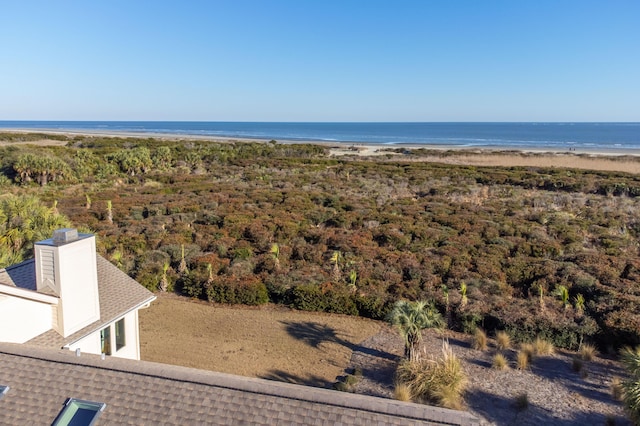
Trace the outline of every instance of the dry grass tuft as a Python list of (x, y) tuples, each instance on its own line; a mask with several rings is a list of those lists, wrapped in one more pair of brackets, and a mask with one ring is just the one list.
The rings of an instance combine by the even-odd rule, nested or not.
[(498, 353), (493, 358), (493, 368), (497, 369), (498, 370), (504, 370), (508, 368), (508, 361), (506, 357), (502, 354)]
[(528, 360), (529, 362), (533, 360), (533, 356), (535, 352), (535, 349), (532, 343), (522, 343), (520, 346), (520, 352), (526, 354), (527, 358), (527, 362)]
[(545, 356), (552, 355), (555, 350), (553, 343), (545, 339), (540, 338), (536, 338), (533, 344), (536, 355), (541, 356)]
[(401, 383), (397, 383), (395, 386), (393, 394), (394, 399), (401, 401), (408, 402), (412, 400), (412, 396), (411, 389), (408, 385)]
[(400, 364), (397, 371), (397, 379), (398, 383), (406, 386), (413, 397), (422, 398), (446, 408), (458, 409), (462, 408), (462, 395), (466, 387), (467, 379), (460, 361), (453, 353), (446, 341), (443, 345), (443, 357), (439, 359), (427, 359), (415, 362), (405, 361)]
[(624, 393), (624, 390), (621, 379), (618, 377), (613, 377), (610, 384), (610, 388), (612, 397), (617, 401), (622, 401)]
[(520, 350), (517, 355), (516, 361), (516, 365), (519, 370), (525, 370), (529, 368), (529, 363), (531, 358), (529, 353), (523, 350)]
[(595, 346), (590, 344), (582, 344), (579, 351), (579, 355), (582, 360), (587, 361), (592, 361), (595, 357), (597, 354), (597, 350)]
[(474, 334), (473, 344), (472, 345), (474, 349), (478, 350), (483, 351), (487, 350), (487, 343), (488, 341), (486, 333), (481, 329), (477, 328)]
[(511, 346), (511, 339), (509, 335), (509, 334), (504, 331), (500, 331), (496, 333), (496, 345), (497, 349), (501, 351), (504, 350), (509, 349)]

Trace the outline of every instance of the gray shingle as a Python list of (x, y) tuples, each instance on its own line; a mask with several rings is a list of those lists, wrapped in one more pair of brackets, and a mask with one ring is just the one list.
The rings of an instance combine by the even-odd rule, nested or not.
[(71, 352), (54, 350), (26, 345), (0, 343), (0, 383), (12, 388), (0, 401), (3, 424), (11, 425), (34, 424), (47, 424), (53, 420), (68, 397), (72, 397), (106, 403), (107, 407), (98, 421), (101, 425), (132, 424), (298, 424), (302, 425), (323, 424), (385, 424), (390, 425), (479, 424), (477, 419), (467, 413), (427, 406), (297, 385), (140, 361), (85, 355), (77, 357)]

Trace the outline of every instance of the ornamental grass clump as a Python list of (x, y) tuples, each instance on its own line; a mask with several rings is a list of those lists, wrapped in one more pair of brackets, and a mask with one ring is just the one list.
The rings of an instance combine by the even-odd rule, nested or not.
[(494, 369), (500, 370), (504, 370), (508, 368), (508, 360), (503, 354), (499, 353), (493, 357), (493, 363), (492, 365)]
[(583, 343), (585, 344), (582, 344), (579, 351), (579, 355), (582, 360), (587, 361), (592, 361), (595, 357), (597, 353), (597, 349), (594, 345)]
[(403, 383), (397, 383), (394, 388), (393, 397), (397, 400), (406, 402), (411, 401), (412, 397), (411, 392), (411, 388), (407, 385)]
[(473, 348), (477, 350), (483, 351), (487, 350), (487, 341), (488, 341), (486, 333), (481, 329), (480, 328), (476, 328), (472, 344)]
[(553, 343), (545, 339), (539, 337), (534, 340), (533, 344), (534, 350), (536, 355), (541, 356), (545, 356), (552, 355), (555, 350)]
[(427, 359), (415, 361), (404, 360), (399, 366), (397, 372), (397, 383), (408, 387), (410, 395), (446, 408), (457, 409), (462, 409), (462, 396), (467, 384), (467, 378), (460, 361), (454, 354), (447, 342), (443, 342), (443, 358), (435, 359)]
[(524, 370), (528, 369), (530, 360), (530, 354), (527, 352), (521, 349), (517, 354), (516, 361), (516, 365), (519, 370)]
[(508, 333), (504, 331), (500, 331), (496, 333), (496, 348), (500, 351), (508, 349), (511, 347), (511, 339)]
[(529, 343), (523, 343), (520, 345), (520, 349), (519, 353), (523, 353), (527, 357), (527, 361), (529, 362), (533, 360), (533, 356), (535, 352), (536, 352), (533, 344)]

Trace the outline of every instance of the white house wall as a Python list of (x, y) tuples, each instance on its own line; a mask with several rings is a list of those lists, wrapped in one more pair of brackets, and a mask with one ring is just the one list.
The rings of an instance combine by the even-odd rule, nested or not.
[(52, 321), (52, 307), (48, 304), (5, 295), (0, 295), (0, 341), (4, 342), (19, 343), (24, 343), (33, 338), (51, 329)]
[(58, 252), (57, 257), (56, 270), (61, 301), (59, 306), (58, 317), (62, 322), (62, 333), (64, 337), (68, 336), (88, 325), (100, 318), (100, 308), (98, 296), (98, 290), (95, 245), (95, 237), (91, 237), (75, 241), (56, 248)]
[[(111, 356), (139, 360), (140, 356), (138, 326), (138, 312), (135, 310), (124, 316), (125, 324), (125, 346), (116, 351), (115, 321), (102, 328), (111, 327), (110, 335), (112, 352)], [(79, 347), (82, 353), (101, 354), (101, 349), (100, 329), (76, 342), (69, 346), (70, 350), (74, 351)]]

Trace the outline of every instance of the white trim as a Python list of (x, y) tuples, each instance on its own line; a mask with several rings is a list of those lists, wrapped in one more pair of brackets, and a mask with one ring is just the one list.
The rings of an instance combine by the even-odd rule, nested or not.
[(36, 292), (32, 290), (28, 290), (18, 287), (11, 286), (3, 284), (0, 284), (0, 294), (4, 294), (19, 297), (21, 298), (39, 302), (46, 303), (53, 305), (58, 305), (59, 301), (59, 297), (44, 294)]
[(109, 322), (103, 323), (98, 326), (90, 331), (72, 341), (69, 342), (64, 345), (63, 348), (68, 349), (72, 345), (73, 345), (84, 338), (108, 326), (110, 326), (120, 319), (124, 318), (128, 314), (133, 311), (148, 307), (157, 297), (155, 295), (151, 298), (128, 310)]

